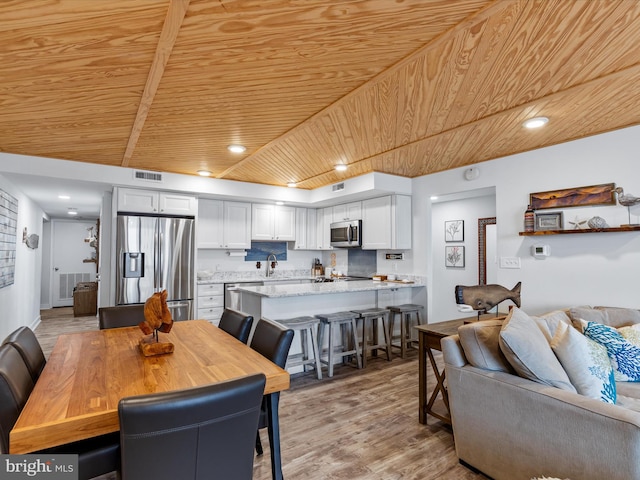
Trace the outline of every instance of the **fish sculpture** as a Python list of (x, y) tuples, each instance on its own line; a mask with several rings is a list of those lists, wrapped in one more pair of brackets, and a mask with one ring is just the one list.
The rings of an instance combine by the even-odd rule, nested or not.
[(455, 288), (455, 296), (457, 304), (470, 306), (473, 310), (484, 311), (490, 310), (504, 300), (511, 300), (519, 308), (521, 304), (520, 300), (521, 284), (519, 281), (511, 290), (496, 284), (471, 286), (457, 285)]
[(146, 300), (144, 307), (144, 314), (145, 320), (139, 323), (139, 327), (145, 335), (153, 333), (157, 342), (157, 332), (169, 333), (173, 324), (171, 313), (167, 305), (167, 291), (165, 291), (155, 293)]

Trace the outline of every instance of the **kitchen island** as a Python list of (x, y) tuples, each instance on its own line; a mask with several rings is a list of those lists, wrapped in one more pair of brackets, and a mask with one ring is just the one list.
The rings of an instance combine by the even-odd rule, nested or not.
[[(241, 310), (254, 316), (254, 328), (259, 318), (277, 320), (303, 316), (314, 316), (321, 313), (333, 313), (341, 311), (377, 307), (384, 307), (395, 304), (409, 303), (426, 304), (426, 290), (424, 284), (404, 282), (386, 282), (367, 280), (360, 281), (343, 281), (286, 285), (238, 286)], [(292, 355), (300, 352), (297, 331), (291, 350)], [(291, 374), (301, 370), (299, 368), (290, 370)], [(336, 345), (340, 345), (341, 339), (335, 338)]]
[(275, 320), (305, 315), (314, 315), (320, 313), (331, 313), (340, 311), (376, 307), (384, 307), (393, 303), (411, 303), (414, 299), (414, 291), (423, 290), (425, 285), (419, 283), (405, 282), (386, 282), (367, 280), (345, 281), (314, 283), (237, 287), (241, 297), (241, 309), (257, 318), (267, 318)]

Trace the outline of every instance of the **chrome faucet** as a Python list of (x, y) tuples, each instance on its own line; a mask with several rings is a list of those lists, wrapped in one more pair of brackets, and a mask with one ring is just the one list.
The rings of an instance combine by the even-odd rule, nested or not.
[(273, 273), (278, 262), (277, 263), (277, 259), (276, 254), (272, 253), (268, 255), (266, 262), (266, 277), (270, 277)]

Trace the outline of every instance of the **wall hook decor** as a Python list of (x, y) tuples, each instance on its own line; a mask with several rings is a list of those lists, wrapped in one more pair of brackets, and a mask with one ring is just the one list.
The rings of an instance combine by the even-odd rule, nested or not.
[(33, 234), (29, 235), (27, 232), (27, 227), (25, 227), (23, 231), (23, 243), (24, 243), (28, 246), (26, 247), (33, 249), (37, 249), (38, 247), (39, 241), (39, 237), (37, 234)]

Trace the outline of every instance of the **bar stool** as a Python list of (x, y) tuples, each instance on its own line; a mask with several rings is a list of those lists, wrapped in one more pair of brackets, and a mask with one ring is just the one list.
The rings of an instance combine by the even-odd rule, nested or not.
[[(332, 377), (334, 361), (336, 357), (344, 360), (346, 356), (356, 355), (357, 368), (362, 368), (358, 340), (356, 322), (357, 314), (349, 311), (327, 314), (320, 314), (314, 315), (320, 320), (318, 338), (319, 351), (322, 352), (325, 332), (325, 327), (328, 327), (328, 352), (326, 361), (321, 358), (321, 363), (326, 363), (328, 367), (328, 377)], [(343, 347), (341, 352), (335, 352), (333, 325), (339, 325), (341, 330)], [(353, 343), (353, 349), (347, 346), (350, 336)], [(350, 333), (346, 333), (350, 328)]]
[[(413, 304), (403, 304), (401, 305), (387, 307), (390, 313), (389, 320), (389, 336), (390, 346), (393, 348), (399, 348), (401, 353), (401, 358), (405, 358), (407, 346), (408, 346), (412, 343), (411, 326), (412, 320), (415, 320), (416, 326), (421, 324), (420, 312), (424, 309), (421, 305)], [(393, 343), (394, 338), (398, 338), (393, 336), (395, 319), (398, 314), (400, 317), (400, 344), (398, 345)]]
[[(320, 381), (322, 378), (322, 372), (319, 353), (317, 332), (320, 321), (318, 318), (310, 316), (303, 316), (294, 318), (277, 320), (277, 322), (292, 330), (300, 332), (300, 340), (302, 353), (300, 359), (294, 359), (291, 355), (288, 357), (286, 366), (290, 367), (302, 365), (305, 373), (307, 370), (307, 365), (313, 365), (316, 371), (317, 377)], [(308, 338), (307, 334), (310, 336), (313, 356), (309, 355)]]
[[(367, 356), (368, 352), (372, 352), (372, 355), (376, 356), (379, 350), (385, 350), (387, 357), (387, 361), (391, 361), (391, 355), (390, 338), (388, 332), (388, 317), (389, 311), (384, 308), (371, 308), (352, 311), (360, 316), (355, 320), (362, 320), (362, 341), (361, 345), (362, 359), (362, 368), (366, 367)], [(384, 343), (378, 342), (380, 324), (381, 324), (384, 338)]]

